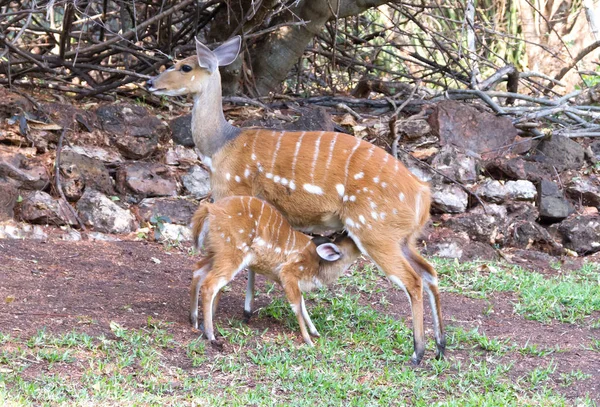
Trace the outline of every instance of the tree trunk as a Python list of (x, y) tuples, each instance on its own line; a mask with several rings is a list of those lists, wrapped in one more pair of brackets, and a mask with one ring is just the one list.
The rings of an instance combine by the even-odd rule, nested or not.
[[(229, 3), (221, 9), (211, 24), (207, 37), (208, 42), (222, 42), (234, 34), (250, 33), (278, 25), (282, 27), (258, 38), (250, 47), (249, 62), (252, 68), (253, 77), (252, 86), (248, 87), (258, 95), (264, 95), (279, 88), (294, 64), (303, 53), (313, 37), (321, 31), (329, 19), (342, 18), (359, 14), (369, 9), (389, 2), (389, 0), (300, 0), (296, 6), (280, 13), (270, 20), (269, 15), (280, 2), (276, 0), (265, 0), (261, 1), (243, 0)], [(230, 66), (221, 68), (224, 95), (236, 93), (242, 72), (242, 64), (239, 60)], [(303, 25), (284, 26), (286, 23), (297, 22), (301, 19), (307, 23)]]
[(339, 10), (337, 19), (359, 14), (370, 8), (379, 6), (389, 2), (388, 0), (301, 0), (297, 6), (274, 22), (272, 26), (283, 23), (293, 21), (294, 15), (307, 23), (304, 25), (284, 26), (262, 37), (254, 46), (251, 51), (251, 55), (255, 89), (258, 95), (264, 95), (279, 88), (294, 64), (304, 52), (306, 47), (316, 34), (322, 30), (328, 20), (336, 18), (335, 12)]

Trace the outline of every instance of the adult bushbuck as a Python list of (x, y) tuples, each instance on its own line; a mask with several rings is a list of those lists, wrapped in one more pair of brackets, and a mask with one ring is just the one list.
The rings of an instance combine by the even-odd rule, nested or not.
[[(412, 309), (414, 344), (413, 363), (420, 363), (425, 349), (423, 318), (423, 287), (428, 292), (433, 315), (433, 321), (438, 359), (444, 355), (445, 343), (436, 270), (415, 250), (415, 241), (429, 217), (430, 193), (428, 185), (420, 181), (397, 160), (382, 149), (349, 135), (332, 132), (294, 132), (259, 129), (239, 129), (228, 123), (223, 114), (219, 67), (233, 62), (239, 53), (241, 39), (235, 36), (213, 51), (196, 40), (197, 55), (186, 58), (147, 82), (148, 91), (158, 95), (195, 95), (192, 116), (192, 135), (203, 161), (211, 170), (212, 195), (215, 200), (234, 195), (256, 196), (274, 205), (286, 218), (293, 227), (306, 232), (319, 232), (345, 229), (362, 253), (370, 257), (391, 281), (406, 292)], [(250, 272), (247, 299), (252, 296), (253, 276)], [(246, 301), (246, 311), (250, 312), (251, 301)]]
[(313, 346), (309, 333), (314, 336), (319, 335), (307, 312), (302, 293), (333, 282), (356, 260), (360, 253), (351, 239), (347, 236), (338, 238), (335, 243), (317, 241), (295, 230), (274, 207), (262, 200), (248, 196), (231, 196), (218, 201), (213, 204), (203, 203), (194, 214), (192, 222), (193, 238), (197, 248), (202, 252), (203, 258), (197, 263), (191, 286), (190, 321), (194, 327), (198, 328), (198, 298), (201, 291), (205, 334), (209, 340), (214, 341), (213, 314), (217, 306), (221, 290), (228, 283), (245, 267), (281, 285), (298, 321), (303, 339), (308, 345)]

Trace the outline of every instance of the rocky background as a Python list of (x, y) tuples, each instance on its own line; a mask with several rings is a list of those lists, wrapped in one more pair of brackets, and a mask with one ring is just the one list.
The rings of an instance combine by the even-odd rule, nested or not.
[[(494, 115), (479, 104), (448, 100), (424, 105), (419, 113), (392, 121), (380, 116), (290, 103), (279, 110), (227, 106), (226, 114), (236, 125), (309, 130), (345, 131), (397, 152), (399, 157), (417, 176), (431, 184), (433, 195), (433, 217), (429, 227), (424, 232), (424, 249), (428, 254), (465, 260), (477, 258), (492, 259), (529, 251), (553, 255), (586, 256), (600, 251), (600, 139), (586, 138), (572, 139), (556, 135), (539, 139), (522, 138), (508, 118)], [(189, 242), (190, 234), (187, 225), (198, 203), (209, 195), (209, 173), (199, 160), (191, 140), (189, 107), (172, 106), (172, 111), (151, 109), (131, 102), (79, 105), (43, 102), (0, 88), (0, 238), (22, 238), (45, 239), (52, 235), (71, 240), (160, 239), (172, 244)]]

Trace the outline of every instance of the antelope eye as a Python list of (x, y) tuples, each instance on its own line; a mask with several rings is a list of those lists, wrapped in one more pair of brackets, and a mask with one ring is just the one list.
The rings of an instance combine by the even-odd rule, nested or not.
[(192, 67), (188, 65), (182, 65), (180, 69), (182, 71), (187, 73), (188, 72), (192, 71)]

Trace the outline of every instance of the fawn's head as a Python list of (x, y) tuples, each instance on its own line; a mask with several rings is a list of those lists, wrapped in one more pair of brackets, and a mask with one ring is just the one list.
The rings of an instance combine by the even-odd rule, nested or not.
[(196, 38), (196, 55), (183, 59), (157, 76), (147, 81), (146, 86), (149, 91), (157, 95), (176, 96), (191, 94), (202, 94), (209, 84), (216, 82), (220, 85), (220, 76), (218, 67), (231, 64), (237, 57), (239, 53), (241, 44), (241, 37), (235, 36), (221, 45), (213, 51), (200, 42)]

